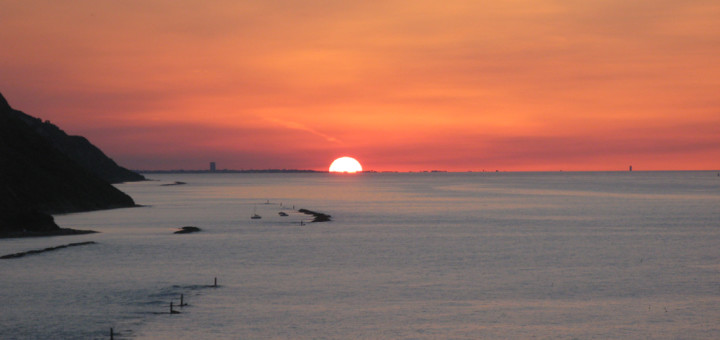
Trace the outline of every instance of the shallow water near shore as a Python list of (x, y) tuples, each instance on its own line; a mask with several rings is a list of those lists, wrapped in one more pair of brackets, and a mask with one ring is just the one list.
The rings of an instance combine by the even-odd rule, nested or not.
[[(0, 240), (0, 255), (87, 241), (93, 244), (0, 261), (0, 339), (108, 339), (111, 326), (117, 339), (271, 339), (363, 338), (412, 339), (449, 338), (720, 338), (720, 177), (714, 172), (527, 173), (293, 174), (151, 174), (152, 181), (117, 185), (144, 207), (55, 216), (60, 227), (98, 230), (100, 234)], [(330, 222), (308, 223), (313, 217), (294, 211), (302, 208), (333, 215)], [(200, 226), (200, 233), (173, 235), (182, 226)], [(170, 301), (181, 314), (169, 314)], [(181, 293), (188, 306), (178, 307)], [(263, 219), (249, 219), (256, 211)], [(161, 186), (180, 181), (188, 184)]]

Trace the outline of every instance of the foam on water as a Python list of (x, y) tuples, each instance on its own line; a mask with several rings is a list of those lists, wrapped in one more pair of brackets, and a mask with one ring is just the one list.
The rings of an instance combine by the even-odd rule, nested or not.
[[(720, 179), (711, 172), (635, 172), (631, 173), (491, 173), (363, 174), (347, 176), (328, 174), (207, 174), (151, 175), (160, 181), (118, 185), (146, 207), (56, 216), (62, 227), (99, 230), (99, 234), (45, 238), (0, 240), (0, 255), (76, 242), (93, 241), (98, 243), (0, 262), (0, 339), (83, 338), (108, 339), (110, 326), (116, 331), (116, 339), (341, 338), (634, 338), (718, 338), (720, 310)], [(332, 214), (333, 222), (299, 225), (311, 217), (291, 211), (293, 206)], [(192, 224), (204, 229), (199, 234), (173, 235), (176, 228)], [(171, 300), (182, 314), (169, 315)], [(264, 217), (260, 220), (249, 219), (254, 210)], [(186, 307), (178, 308), (180, 294), (184, 294)], [(179, 180), (188, 185), (159, 186)], [(217, 276), (219, 288), (210, 287)]]

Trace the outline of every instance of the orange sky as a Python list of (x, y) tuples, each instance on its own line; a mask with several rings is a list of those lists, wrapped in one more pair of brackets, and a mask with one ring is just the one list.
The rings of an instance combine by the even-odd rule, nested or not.
[(208, 1), (18, 1), (0, 0), (0, 90), (14, 108), (54, 122), (69, 133), (84, 135), (121, 164), (134, 169), (199, 169), (216, 160), (219, 168), (245, 169), (290, 168), (325, 170), (334, 158), (347, 155), (357, 158), (367, 170), (625, 170), (631, 163), (636, 170), (720, 169), (720, 1), (662, 0), (364, 1)]

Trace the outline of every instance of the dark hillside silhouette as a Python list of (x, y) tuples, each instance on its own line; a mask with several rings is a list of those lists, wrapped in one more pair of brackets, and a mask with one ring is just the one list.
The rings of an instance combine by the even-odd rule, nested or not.
[(108, 157), (98, 148), (89, 142), (85, 137), (68, 135), (62, 130), (48, 121), (43, 122), (41, 119), (30, 116), (21, 111), (15, 110), (10, 107), (4, 97), (0, 93), (0, 105), (3, 111), (7, 111), (7, 114), (16, 118), (28, 125), (33, 131), (44, 138), (55, 148), (77, 163), (107, 182), (114, 183), (145, 180), (144, 176), (117, 165), (113, 160)]
[(23, 120), (23, 116), (35, 119), (12, 109), (0, 93), (0, 235), (22, 231), (43, 232), (60, 230), (49, 214), (135, 206), (132, 198), (122, 192), (61, 152), (44, 137)]

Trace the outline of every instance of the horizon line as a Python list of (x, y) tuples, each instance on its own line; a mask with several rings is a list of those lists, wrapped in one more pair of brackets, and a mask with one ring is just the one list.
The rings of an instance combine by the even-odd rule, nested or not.
[[(671, 172), (711, 172), (720, 171), (720, 169), (691, 169), (671, 170), (667, 169), (655, 170), (652, 169), (644, 170), (563, 170), (498, 170), (469, 170), (463, 171), (441, 170), (410, 170), (406, 171), (394, 170), (362, 170), (355, 173), (499, 173), (503, 172), (522, 173), (537, 172), (535, 173), (582, 172)], [(332, 173), (328, 170), (296, 169), (287, 169), (269, 168), (267, 169), (219, 169), (215, 170), (205, 169), (158, 169), (154, 170), (144, 169), (146, 170), (133, 169), (132, 171), (139, 173)]]

